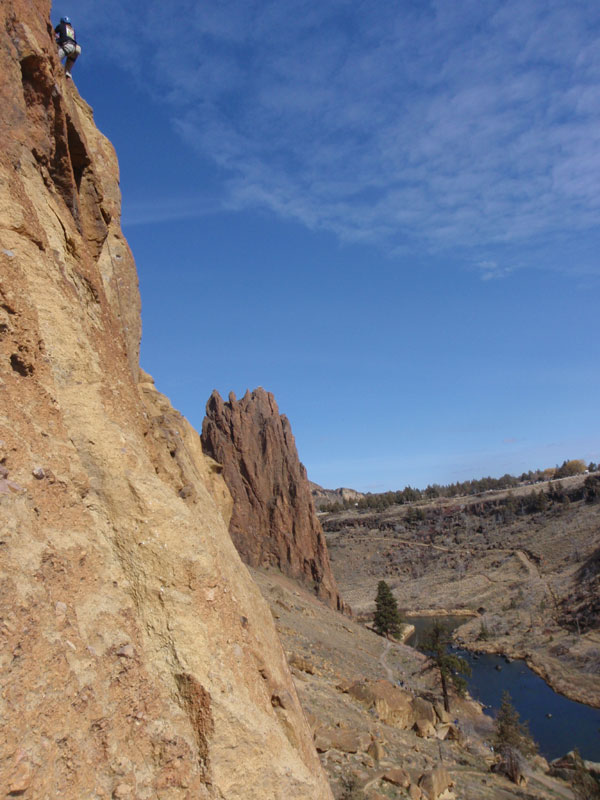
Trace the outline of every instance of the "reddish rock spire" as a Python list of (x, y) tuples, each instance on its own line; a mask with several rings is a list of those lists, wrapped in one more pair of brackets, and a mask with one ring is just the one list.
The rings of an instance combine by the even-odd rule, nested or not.
[(316, 515), (305, 468), (300, 462), (290, 424), (286, 416), (280, 414), (273, 395), (260, 387), (237, 401), (233, 391), (226, 403), (215, 390), (208, 401), (202, 431), (203, 450), (223, 465), (225, 480), (233, 496), (234, 506), (230, 527), (231, 536), (244, 561), (251, 566), (277, 566), (286, 574), (313, 585), (318, 596), (340, 611), (344, 608), (331, 570), (324, 535)]

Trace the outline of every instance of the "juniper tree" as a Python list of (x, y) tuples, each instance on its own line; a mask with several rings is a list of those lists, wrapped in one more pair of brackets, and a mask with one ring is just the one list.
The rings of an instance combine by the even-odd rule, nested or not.
[(399, 635), (402, 619), (397, 606), (397, 602), (388, 584), (383, 580), (378, 583), (378, 589), (376, 599), (376, 610), (373, 623), (375, 631), (381, 635), (389, 636), (390, 634), (395, 636)]
[(445, 711), (450, 712), (448, 682), (452, 683), (458, 694), (463, 695), (467, 685), (465, 677), (471, 675), (471, 668), (466, 660), (448, 651), (448, 647), (451, 641), (451, 631), (449, 627), (443, 624), (439, 620), (435, 620), (434, 624), (424, 639), (421, 649), (430, 655), (439, 671)]
[(518, 713), (512, 704), (510, 695), (506, 690), (503, 694), (501, 705), (495, 721), (495, 731), (493, 739), (494, 746), (500, 757), (499, 767), (514, 783), (519, 783), (523, 774), (524, 761), (527, 756), (534, 756), (537, 752), (537, 746), (530, 734), (527, 724), (521, 721)]
[(513, 705), (509, 691), (504, 691), (502, 698), (502, 702), (495, 721), (494, 746), (499, 751), (511, 747), (517, 749), (525, 756), (534, 755), (537, 751), (537, 746), (533, 739), (525, 722), (521, 721), (518, 712)]

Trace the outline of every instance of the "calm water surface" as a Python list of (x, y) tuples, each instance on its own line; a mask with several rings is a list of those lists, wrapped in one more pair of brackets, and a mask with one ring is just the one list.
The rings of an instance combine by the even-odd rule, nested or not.
[(406, 622), (414, 626), (416, 631), (406, 640), (406, 643), (413, 647), (418, 648), (423, 638), (433, 626), (434, 622), (439, 621), (446, 626), (453, 630), (468, 621), (471, 617), (463, 615), (445, 616), (439, 619), (431, 616), (406, 616)]
[[(528, 721), (533, 738), (538, 742), (541, 754), (550, 759), (556, 758), (577, 747), (584, 759), (600, 762), (600, 710), (568, 699), (556, 693), (523, 662), (516, 660), (509, 663), (501, 656), (481, 654), (476, 657), (468, 651), (457, 650), (458, 654), (467, 660), (472, 670), (472, 676), (467, 679), (470, 694), (488, 707), (494, 716), (500, 705), (503, 692), (508, 691), (522, 720)], [(420, 637), (434, 621), (431, 617), (406, 619), (412, 624), (418, 622), (417, 633)], [(444, 618), (440, 620), (454, 627), (465, 622), (464, 618)], [(409, 644), (416, 646), (414, 642), (409, 640)]]

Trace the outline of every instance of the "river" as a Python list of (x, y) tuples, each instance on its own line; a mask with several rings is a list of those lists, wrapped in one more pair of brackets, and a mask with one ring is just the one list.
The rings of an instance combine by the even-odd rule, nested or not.
[[(472, 670), (472, 675), (467, 680), (470, 694), (490, 709), (493, 715), (499, 707), (503, 692), (508, 691), (521, 719), (528, 722), (531, 734), (538, 744), (542, 755), (549, 759), (554, 759), (577, 747), (584, 759), (599, 762), (600, 758), (600, 710), (571, 700), (555, 692), (521, 660), (508, 661), (502, 656), (482, 654), (478, 655), (458, 649), (456, 653), (467, 660)], [(416, 626), (415, 634), (406, 643), (418, 647), (418, 639), (436, 619), (431, 617), (409, 617), (406, 621)], [(454, 628), (465, 621), (465, 617), (443, 617), (440, 621)]]

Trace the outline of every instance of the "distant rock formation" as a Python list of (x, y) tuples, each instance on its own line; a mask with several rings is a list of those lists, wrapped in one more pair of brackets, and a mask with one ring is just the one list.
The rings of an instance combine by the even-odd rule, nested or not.
[(202, 441), (204, 452), (223, 465), (223, 476), (232, 494), (234, 502), (230, 531), (234, 543), (245, 562), (254, 567), (275, 565), (288, 575), (312, 584), (318, 596), (338, 610), (345, 610), (330, 567), (325, 538), (315, 512), (305, 468), (299, 460), (289, 421), (279, 410), (272, 394), (259, 388), (237, 401), (233, 392), (226, 403), (215, 390), (208, 401), (202, 431)]
[(316, 509), (320, 510), (324, 507), (334, 504), (338, 504), (342, 505), (359, 502), (365, 495), (355, 490), (347, 488), (338, 488), (334, 490), (326, 489), (313, 482), (309, 482), (311, 492)]
[(227, 527), (232, 502), (217, 465), (203, 455), (198, 434), (138, 369), (140, 322), (136, 267), (121, 230), (117, 159), (111, 145), (95, 127), (92, 111), (59, 65), (50, 17), (51, 0), (4, 0), (0, 5), (0, 456), (0, 781), (3, 797), (48, 798), (168, 798), (172, 800), (332, 800), (268, 607), (232, 544)]

